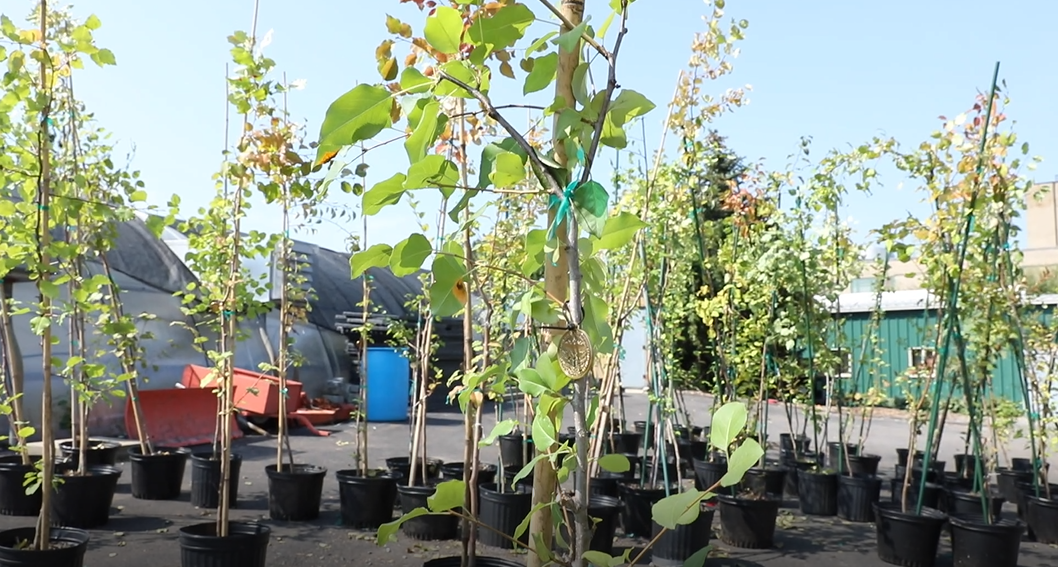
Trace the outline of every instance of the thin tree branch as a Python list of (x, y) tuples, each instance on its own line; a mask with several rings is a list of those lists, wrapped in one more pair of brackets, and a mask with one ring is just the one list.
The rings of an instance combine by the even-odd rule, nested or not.
[(503, 115), (498, 112), (487, 95), (466, 83), (443, 71), (439, 74), (440, 78), (448, 81), (465, 90), (469, 93), (483, 105), (486, 115), (498, 122), (527, 154), (535, 175), (541, 182), (545, 184), (550, 192), (558, 197), (562, 197), (562, 189), (557, 179), (548, 166), (544, 164), (536, 150), (525, 138)]
[[(546, 110), (546, 107), (537, 105), (517, 104), (508, 104), (495, 107), (496, 110), (515, 108), (541, 111)], [(461, 113), (452, 115), (448, 118), (459, 118), (467, 116), (479, 114), (488, 110), (482, 108), (481, 110), (461, 112)]]
[(621, 48), (623, 40), (627, 33), (627, 18), (628, 8), (626, 0), (622, 0), (622, 7), (621, 28), (616, 39), (613, 52), (605, 55), (609, 64), (609, 69), (606, 89), (601, 108), (594, 127), (594, 132), (589, 149), (585, 155), (585, 162), (581, 179), (581, 183), (587, 183), (591, 176), (592, 167), (599, 147), (603, 130), (608, 112), (612, 103), (612, 96), (618, 85), (616, 79), (616, 72), (617, 58)]

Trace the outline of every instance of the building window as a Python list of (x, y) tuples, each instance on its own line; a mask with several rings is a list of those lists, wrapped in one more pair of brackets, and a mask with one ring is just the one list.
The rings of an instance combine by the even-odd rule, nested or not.
[(928, 375), (932, 373), (936, 359), (936, 353), (933, 348), (925, 347), (913, 347), (908, 349), (908, 365), (910, 370), (917, 375)]
[(876, 278), (864, 277), (853, 279), (850, 284), (850, 292), (855, 293), (859, 293), (870, 292), (874, 290), (876, 283)]
[(846, 379), (851, 377), (852, 365), (852, 361), (851, 352), (843, 349), (835, 349), (833, 348), (829, 350), (836, 359), (836, 367), (834, 371), (834, 377)]

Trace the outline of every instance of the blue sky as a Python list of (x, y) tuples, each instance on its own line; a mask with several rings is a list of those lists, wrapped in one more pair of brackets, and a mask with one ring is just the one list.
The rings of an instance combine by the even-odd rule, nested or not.
[[(1014, 103), (1007, 109), (1020, 135), (1044, 161), (1033, 177), (1044, 182), (1058, 177), (1058, 111), (1054, 102), (1058, 89), (1052, 24), (1058, 17), (1058, 3), (1020, 0), (1001, 3), (972, 0), (853, 2), (845, 0), (727, 0), (726, 15), (751, 22), (734, 73), (714, 85), (714, 92), (751, 83), (750, 104), (715, 124), (735, 151), (751, 159), (763, 158), (772, 168), (782, 168), (802, 136), (812, 136), (815, 154), (884, 134), (914, 146), (939, 126), (938, 115), (954, 116), (970, 107), (978, 90), (986, 90), (997, 59)], [(236, 29), (249, 30), (253, 0), (161, 2), (128, 0), (86, 0), (74, 6), (81, 18), (95, 12), (105, 25), (97, 32), (98, 43), (115, 51), (119, 66), (83, 71), (77, 81), (78, 95), (126, 148), (136, 147), (133, 166), (141, 171), (155, 204), (163, 204), (171, 193), (181, 194), (185, 208), (203, 206), (213, 194), (211, 175), (217, 170), (224, 138), (224, 68), (229, 58), (226, 37)], [(261, 0), (259, 35), (273, 29), (273, 40), (266, 52), (291, 79), (306, 79), (306, 89), (291, 94), (290, 109), (314, 139), (328, 104), (357, 83), (378, 81), (373, 49), (386, 36), (384, 22), (387, 12), (406, 20), (420, 33), (424, 14), (397, 0)], [(702, 30), (706, 7), (698, 0), (641, 0), (635, 4), (619, 69), (619, 83), (643, 93), (659, 105), (647, 121), (647, 148), (656, 148), (665, 106), (679, 70), (685, 66), (693, 33)], [(871, 197), (855, 195), (845, 203), (843, 213), (855, 219), (861, 232), (909, 212), (922, 213), (921, 196), (891, 179)], [(397, 242), (409, 231), (409, 209), (400, 205), (371, 220), (371, 241)], [(408, 167), (403, 151), (398, 145), (369, 155), (371, 183)], [(326, 225), (304, 239), (339, 249), (348, 231), (359, 231), (359, 221), (342, 226)], [(257, 207), (249, 227), (277, 231), (278, 213)], [(507, 82), (493, 91), (497, 102), (522, 102), (520, 85)], [(5, 12), (20, 20), (33, 1), (5, 2)], [(586, 0), (596, 23), (605, 19), (606, 0)], [(354, 207), (356, 199), (341, 194), (334, 203)], [(533, 0), (524, 0), (541, 16), (545, 11)]]

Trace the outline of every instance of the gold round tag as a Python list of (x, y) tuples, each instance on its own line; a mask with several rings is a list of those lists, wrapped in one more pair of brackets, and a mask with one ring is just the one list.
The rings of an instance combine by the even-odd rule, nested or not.
[(581, 328), (576, 328), (563, 333), (558, 345), (558, 359), (560, 367), (564, 373), (572, 379), (579, 379), (589, 374), (592, 369), (594, 354), (589, 336)]

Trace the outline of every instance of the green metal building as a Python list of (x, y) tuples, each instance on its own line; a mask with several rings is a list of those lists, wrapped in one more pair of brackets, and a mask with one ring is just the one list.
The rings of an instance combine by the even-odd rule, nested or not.
[[(915, 376), (915, 368), (925, 368), (931, 364), (937, 351), (938, 306), (936, 298), (923, 289), (883, 292), (880, 305), (881, 315), (876, 332), (878, 337), (877, 356), (882, 362), (880, 371), (869, 372), (870, 364), (859, 368), (866, 334), (871, 332), (871, 318), (879, 299), (877, 294), (871, 292), (843, 294), (831, 310), (842, 323), (843, 335), (832, 340), (833, 348), (841, 350), (845, 361), (838, 374), (839, 379), (833, 386), (833, 391), (866, 392), (873, 386), (893, 400), (905, 398), (908, 389), (915, 391), (925, 385), (925, 370), (921, 378)], [(1008, 349), (996, 364), (990, 394), (1023, 404), (1025, 400), (1015, 357)], [(1058, 302), (1058, 294), (1034, 297), (1030, 303), (1039, 309), (1040, 316), (1049, 319), (1054, 307)], [(948, 360), (948, 364), (959, 364), (954, 349)], [(948, 394), (946, 382), (943, 395)]]

